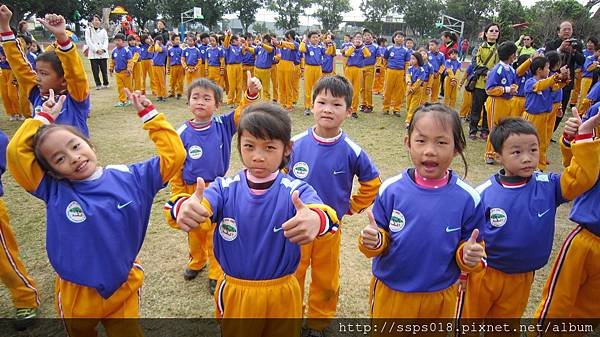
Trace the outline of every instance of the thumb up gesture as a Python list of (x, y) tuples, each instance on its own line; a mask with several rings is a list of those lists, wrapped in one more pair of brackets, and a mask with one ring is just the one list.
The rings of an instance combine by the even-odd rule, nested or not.
[(204, 180), (202, 178), (198, 177), (195, 191), (188, 199), (183, 202), (177, 215), (176, 223), (183, 231), (188, 232), (199, 226), (200, 224), (204, 223), (210, 214), (202, 204), (203, 197), (205, 186)]
[(367, 214), (369, 223), (361, 232), (361, 238), (364, 246), (371, 249), (375, 249), (379, 246), (381, 238), (375, 219), (371, 210), (367, 210)]
[(469, 239), (463, 247), (463, 260), (467, 266), (472, 267), (478, 264), (485, 255), (484, 248), (481, 244), (477, 243), (477, 239), (479, 235), (479, 230), (475, 229), (472, 233)]
[(319, 233), (320, 225), (320, 218), (318, 214), (310, 209), (300, 200), (298, 191), (297, 190), (292, 193), (292, 202), (296, 210), (296, 215), (284, 223), (281, 227), (283, 230), (286, 238), (293, 243), (297, 243), (301, 245), (309, 243), (315, 239)]

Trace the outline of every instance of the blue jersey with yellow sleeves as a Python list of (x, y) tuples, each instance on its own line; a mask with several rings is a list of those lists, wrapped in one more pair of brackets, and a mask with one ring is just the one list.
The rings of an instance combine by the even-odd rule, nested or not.
[[(373, 207), (373, 212), (377, 225), (390, 235), (390, 239), (386, 252), (374, 257), (372, 269), (375, 276), (391, 289), (403, 292), (434, 292), (448, 288), (457, 281), (461, 272), (455, 258), (456, 253), (460, 243), (469, 239), (473, 230), (482, 226), (485, 220), (479, 194), (471, 187), (460, 179), (457, 174), (451, 171), (448, 184), (437, 189), (429, 189), (417, 185), (409, 175), (409, 169), (385, 181), (381, 187)], [(483, 239), (481, 233), (478, 239)]]
[(430, 77), (433, 75), (434, 71), (433, 66), (430, 64), (432, 63), (426, 62), (422, 67), (425, 73), (424, 77), (426, 82), (429, 81)]
[(516, 94), (514, 95), (520, 97), (525, 97), (525, 84), (528, 79), (532, 78), (532, 74), (530, 70), (528, 69), (523, 76), (516, 75), (515, 83), (518, 85), (518, 89)]
[[(366, 57), (365, 58), (365, 53), (364, 51), (365, 47), (364, 45), (354, 50), (353, 51), (348, 58), (347, 61), (346, 65), (349, 66), (354, 66), (361, 67), (363, 66), (363, 62)], [(353, 49), (353, 46), (348, 47)]]
[(552, 108), (552, 104), (551, 87), (541, 90), (535, 91), (536, 83), (541, 82), (534, 77), (532, 77), (525, 82), (525, 95), (526, 99), (525, 104), (525, 109), (527, 113), (532, 114), (537, 114), (546, 113), (550, 112)]
[(119, 72), (127, 70), (128, 62), (132, 59), (133, 55), (131, 51), (128, 47), (118, 47), (113, 50), (111, 54), (112, 62), (114, 62), (114, 71)]
[[(379, 172), (364, 150), (350, 139), (344, 131), (335, 141), (329, 142), (318, 140), (315, 136), (313, 128), (309, 128), (308, 130), (293, 137), (293, 150), (288, 166), (289, 175), (294, 178), (303, 180), (310, 184), (319, 194), (324, 203), (333, 208), (340, 218), (351, 209), (351, 195), (354, 176), (361, 182), (367, 182), (379, 177)], [(372, 200), (365, 205), (354, 205), (360, 208), (352, 210), (357, 212), (369, 206)]]
[(165, 66), (168, 54), (167, 56), (167, 46), (163, 45), (156, 47), (156, 44), (153, 50), (154, 51), (153, 56), (152, 63), (153, 61), (153, 66)]
[[(59, 46), (55, 51), (62, 65), (67, 86), (67, 93), (56, 93), (66, 95), (66, 99), (60, 114), (56, 119), (56, 124), (65, 124), (73, 126), (78, 129), (87, 137), (89, 136), (87, 121), (90, 111), (89, 85), (83, 64), (76, 47), (72, 42), (68, 42), (65, 46)], [(26, 54), (21, 44), (17, 42), (13, 35), (9, 36), (3, 36), (3, 47), (8, 61), (13, 69), (13, 73), (17, 80), (23, 91), (28, 92), (29, 101), (32, 103), (34, 115), (41, 111), (41, 107), (47, 97), (42, 95), (37, 84), (36, 73), (27, 60)]]
[(452, 73), (456, 74), (461, 68), (462, 66), (460, 61), (456, 60), (449, 59), (445, 61), (445, 66), (446, 70), (451, 69), (452, 71)]
[(256, 58), (254, 54), (248, 51), (242, 53), (242, 64), (248, 66), (254, 66)]
[(420, 80), (424, 82), (427, 81), (427, 75), (423, 67), (414, 66), (410, 66), (407, 71), (408, 71), (408, 76), (410, 79), (411, 83), (414, 83), (418, 81), (416, 80)]
[(405, 69), (405, 64), (410, 61), (410, 57), (412, 54), (407, 48), (403, 46), (399, 46), (391, 45), (386, 48), (383, 56), (387, 61), (387, 68), (390, 69), (401, 69), (399, 70)]
[(305, 64), (309, 65), (320, 66), (323, 61), (323, 57), (325, 53), (325, 48), (322, 44), (313, 45), (310, 43), (302, 43), (299, 48), (305, 60)]
[(334, 64), (334, 59), (335, 55), (324, 54), (323, 57), (322, 63), (321, 64), (322, 72), (327, 73), (331, 73), (333, 72)]
[(6, 149), (8, 142), (8, 138), (4, 132), (0, 130), (0, 198), (4, 195), (2, 182), (1, 178), (6, 169)]
[(210, 47), (206, 49), (206, 58), (209, 66), (220, 66), (221, 64), (221, 60), (224, 56), (224, 52), (222, 48), (218, 47)]
[(467, 76), (471, 76), (473, 74), (474, 70), (474, 64), (472, 63), (470, 63), (467, 67), (465, 71), (467, 75)]
[[(515, 83), (516, 79), (516, 71), (509, 65), (503, 64), (503, 62), (496, 64), (492, 70), (488, 73), (486, 83), (486, 90), (498, 87), (509, 87)], [(505, 91), (501, 96), (501, 98), (509, 99), (513, 96)]]
[(362, 66), (370, 66), (375, 64), (376, 63), (376, 59), (378, 56), (377, 52), (379, 47), (375, 44), (371, 43), (370, 44), (366, 44), (363, 46), (369, 50), (371, 55), (367, 58), (364, 59), (363, 62)]
[(229, 45), (228, 48), (223, 48), (224, 52), (225, 62), (227, 64), (241, 64), (242, 60), (242, 47), (240, 46)]
[(272, 52), (268, 52), (262, 45), (258, 45), (254, 47), (253, 48), (256, 56), (255, 63), (255, 67), (262, 69), (270, 69), (272, 66), (273, 62), (273, 58), (275, 55), (274, 47)]
[(592, 102), (596, 102), (600, 101), (600, 81), (598, 82), (596, 82), (591, 88), (586, 97), (588, 99), (592, 101)]
[(183, 53), (183, 49), (178, 45), (172, 47), (168, 49), (169, 64), (170, 66), (177, 65), (181, 65), (181, 58)]
[(182, 55), (185, 59), (185, 64), (189, 66), (196, 66), (199, 62), (199, 60), (201, 64), (201, 54), (199, 49), (195, 46), (192, 46), (185, 48)]
[(594, 187), (579, 197), (574, 200), (573, 207), (570, 214), (570, 220), (584, 227), (597, 236), (600, 237), (600, 180), (598, 180)]
[(598, 62), (598, 58), (593, 54), (590, 54), (592, 55), (586, 57), (583, 67), (582, 74), (583, 77), (592, 78), (594, 74), (595, 70), (597, 70), (597, 68), (592, 70), (593, 71), (588, 71), (588, 68), (593, 65), (594, 62)]
[(434, 72), (437, 72), (441, 66), (445, 64), (445, 58), (443, 53), (439, 52), (429, 52), (428, 55), (429, 62), (430, 62), (433, 68)]
[(197, 47), (200, 52), (200, 58), (204, 61), (206, 61), (207, 57), (207, 50), (211, 47), (207, 44), (202, 44), (198, 46)]
[[(563, 93), (562, 91), (562, 87), (556, 85), (551, 88), (551, 96), (552, 102), (553, 104), (562, 102)], [(551, 70), (550, 75), (551, 76), (553, 75), (557, 72), (552, 72)]]
[(209, 127), (200, 129), (195, 128), (189, 121), (184, 124), (177, 130), (187, 152), (186, 160), (182, 170), (182, 178), (187, 185), (195, 184), (197, 177), (201, 177), (208, 182), (212, 182), (218, 177), (224, 176), (228, 169), (230, 160), (232, 138), (236, 131), (236, 127), (234, 121), (234, 112), (218, 116), (213, 116)]
[(148, 51), (148, 48), (150, 48), (150, 45), (143, 43), (140, 46), (140, 59), (143, 60), (149, 60), (153, 58), (153, 53)]
[(296, 271), (300, 258), (300, 246), (289, 241), (284, 235), (281, 225), (297, 214), (291, 196), (293, 191), (298, 190), (300, 199), (306, 204), (322, 204), (321, 200), (310, 185), (300, 180), (294, 179), (280, 172), (272, 186), (262, 195), (253, 194), (249, 189), (245, 170), (232, 177), (219, 178), (204, 191), (204, 198), (209, 204), (213, 214), (211, 220), (217, 225), (213, 239), (215, 256), (226, 275), (245, 280), (269, 280), (292, 274)]

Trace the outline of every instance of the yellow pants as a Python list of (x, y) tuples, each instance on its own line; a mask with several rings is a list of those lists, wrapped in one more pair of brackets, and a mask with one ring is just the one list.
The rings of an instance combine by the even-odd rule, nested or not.
[[(571, 94), (569, 104), (577, 105), (578, 99), (579, 99), (582, 87), (581, 88), (582, 80), (582, 75), (581, 70), (577, 69), (575, 73), (574, 84)], [(581, 95), (581, 99), (585, 98), (585, 95)], [(588, 89), (589, 91), (589, 86)]]
[(597, 318), (600, 311), (600, 265), (600, 238), (578, 225), (567, 237), (553, 265), (542, 292), (542, 300), (536, 311), (534, 318), (543, 320), (554, 318)]
[(430, 102), (433, 103), (439, 102), (438, 101), (440, 90), (441, 78), (439, 74), (435, 73), (431, 75), (431, 82), (432, 80), (431, 89), (431, 98)]
[(165, 98), (167, 96), (166, 83), (166, 71), (164, 66), (154, 66), (152, 67), (153, 73), (153, 80), (156, 84), (156, 96)]
[(270, 101), (271, 99), (271, 80), (272, 69), (268, 68), (267, 69), (255, 68), (254, 71), (254, 76), (258, 78), (261, 82), (262, 86), (262, 90), (261, 95), (262, 99), (266, 101)]
[(413, 93), (409, 93), (407, 97), (407, 115), (405, 121), (406, 124), (410, 124), (411, 121), (415, 112), (421, 104), (422, 100), (422, 96), (425, 95), (424, 91), (424, 87), (418, 87)]
[(548, 126), (550, 118), (550, 113), (532, 114), (525, 112), (523, 116), (524, 119), (532, 123), (537, 132), (540, 143), (540, 156), (538, 166), (539, 169), (543, 171), (547, 165), (546, 154), (548, 146), (545, 144), (549, 143), (550, 137), (552, 135), (547, 135)]
[(118, 98), (120, 102), (124, 102), (128, 99), (124, 89), (126, 88), (127, 89), (131, 91), (132, 87), (132, 75), (128, 74), (126, 70), (123, 70), (123, 71), (115, 73), (116, 82), (117, 86), (118, 94)]
[(170, 95), (182, 95), (183, 93), (184, 70), (182, 65), (174, 65), (170, 67)]
[(525, 97), (515, 96), (511, 99), (512, 104), (511, 109), (511, 117), (522, 117), (525, 111)]
[(579, 115), (582, 116), (586, 113), (594, 102), (591, 100), (587, 98), (583, 98), (585, 99), (582, 99), (581, 106), (582, 107), (578, 108)]
[(2, 248), (0, 255), (0, 278), (11, 294), (13, 305), (17, 308), (37, 308), (39, 305), (39, 295), (34, 282), (28, 274), (19, 256), (19, 252), (16, 240), (13, 232), (10, 226), (8, 214), (4, 202), (0, 198), (0, 248)]
[(381, 94), (383, 93), (385, 80), (386, 68), (382, 66), (382, 67), (379, 68), (379, 73), (375, 72), (374, 77), (374, 81), (373, 90), (374, 94)]
[(285, 60), (281, 60), (277, 66), (277, 75), (278, 95), (279, 101), (282, 107), (289, 109), (291, 109), (293, 100), (293, 89), (294, 65), (292, 61)]
[[(487, 117), (489, 132), (491, 133), (497, 124), (502, 120), (506, 118), (511, 116), (511, 112), (512, 104), (510, 99), (506, 99), (501, 97), (488, 96), (485, 103), (485, 108), (487, 113)], [(494, 150), (490, 140), (489, 134), (486, 141), (486, 151), (485, 158), (493, 158)]]
[(313, 88), (316, 83), (322, 76), (322, 69), (320, 65), (310, 65), (306, 64), (304, 72), (304, 109), (311, 109), (312, 105), (312, 92)]
[[(584, 109), (583, 104), (584, 101), (587, 97), (587, 93), (588, 94), (591, 87), (592, 81), (593, 79), (590, 77), (585, 77), (581, 79), (581, 87), (580, 85), (581, 98), (580, 102), (578, 106), (578, 110), (582, 110)], [(580, 114), (585, 113), (585, 111), (580, 111)]]
[(224, 74), (220, 75), (218, 84), (222, 87), (225, 93), (226, 91), (226, 94), (229, 90), (227, 70), (227, 68), (224, 68), (223, 73)]
[(155, 92), (154, 81), (152, 80), (153, 76), (152, 67), (152, 62), (151, 58), (146, 60), (141, 60), (141, 66), (142, 74), (141, 72), (142, 84), (142, 89), (145, 93), (146, 85), (146, 79), (149, 78), (152, 92)]
[(184, 69), (185, 75), (185, 83), (188, 88), (192, 82), (197, 79), (202, 77), (202, 73), (204, 72), (204, 68), (201, 64), (197, 67), (193, 69), (195, 70), (191, 71), (185, 71)]
[(279, 95), (279, 89), (278, 70), (278, 66), (277, 64), (273, 64), (271, 70), (271, 74), (272, 100), (274, 101), (278, 101), (280, 96)]
[[(389, 111), (390, 106), (394, 112), (400, 112), (406, 91), (406, 85), (405, 70), (395, 69), (387, 69), (385, 72), (385, 82), (383, 102), (383, 112)], [(408, 108), (408, 100), (407, 102), (407, 110)]]
[(299, 65), (294, 64), (294, 70), (292, 74), (292, 91), (293, 101), (292, 99), (293, 105), (297, 103), (299, 99), (299, 84), (301, 76), (301, 70)]
[(221, 78), (222, 77), (220, 71), (221, 71), (219, 66), (208, 66), (208, 79), (213, 81), (216, 84), (222, 87)]
[(242, 86), (242, 94), (244, 94), (247, 90), (247, 77), (246, 72), (249, 71), (254, 78), (255, 74), (255, 67), (251, 65), (242, 65), (242, 76), (241, 80)]
[[(17, 91), (19, 98), (19, 114), (26, 117), (31, 117), (32, 115), (32, 107), (30, 102), (28, 93), (25, 88), (21, 85), (17, 85)], [(16, 77), (15, 80), (16, 82)]]
[[(301, 328), (302, 302), (299, 285), (295, 277), (288, 275), (277, 279), (260, 281), (242, 280), (227, 276), (221, 277), (217, 284), (217, 290), (214, 295), (217, 309), (217, 318), (221, 319), (222, 337), (236, 336), (263, 336), (267, 337), (288, 336), (300, 337)], [(251, 320), (238, 318), (260, 318)]]
[(546, 147), (547, 149), (550, 145), (551, 139), (554, 131), (554, 127), (557, 116), (560, 113), (562, 113), (561, 109), (562, 105), (561, 102), (557, 102), (559, 103), (553, 103), (552, 108), (552, 109), (548, 118), (548, 121), (546, 125), (546, 133), (547, 137), (546, 141), (547, 141)]
[(228, 80), (227, 104), (234, 104), (239, 105), (241, 101), (242, 95), (242, 79), (246, 79), (246, 75), (242, 73), (242, 64), (228, 64), (226, 67), (227, 78)]
[(301, 260), (295, 275), (298, 280), (301, 291), (301, 298), (304, 298), (304, 287), (307, 269), (311, 265), (311, 281), (309, 289), (307, 319), (308, 317), (308, 327), (317, 330), (324, 330), (329, 324), (331, 319), (335, 317), (339, 294), (340, 278), (339, 274), (340, 264), (339, 260), (340, 256), (341, 238), (341, 234), (339, 230), (336, 233), (323, 236), (306, 245), (301, 246)]
[(459, 114), (460, 117), (465, 118), (469, 116), (470, 114), (472, 102), (472, 93), (464, 89), (463, 94), (463, 99)]
[(345, 76), (351, 84), (353, 89), (352, 103), (351, 106), (352, 112), (356, 112), (358, 110), (359, 96), (362, 85), (362, 68), (355, 66), (346, 66), (345, 71)]
[(363, 85), (361, 88), (361, 104), (369, 108), (373, 108), (373, 90), (374, 74), (375, 70), (374, 65), (370, 65), (362, 68), (362, 81)]
[(421, 103), (419, 104), (424, 104), (428, 101), (431, 89), (429, 89), (429, 93), (427, 87), (428, 89), (429, 83), (427, 82), (423, 82), (422, 86), (423, 90), (420, 101)]
[(17, 88), (13, 83), (13, 75), (11, 69), (2, 69), (0, 75), (0, 93), (6, 113), (10, 116), (15, 116), (19, 114), (18, 96), (18, 92)]
[(131, 336), (143, 336), (137, 320), (124, 318), (139, 318), (140, 314), (141, 289), (144, 277), (144, 273), (140, 266), (136, 262), (130, 271), (128, 279), (111, 297), (105, 299), (94, 289), (69, 282), (57, 276), (55, 284), (55, 299), (56, 309), (60, 318), (63, 319), (69, 336), (97, 336), (96, 327), (98, 323), (102, 323), (109, 337), (120, 336), (126, 337)]
[(455, 109), (457, 93), (458, 91), (458, 82), (456, 81), (453, 86), (451, 83), (451, 80), (449, 76), (446, 76), (444, 80), (444, 103), (454, 109)]
[(141, 62), (137, 62), (134, 64), (133, 73), (133, 89), (141, 91), (145, 89), (143, 85), (142, 76), (143, 71), (143, 67)]

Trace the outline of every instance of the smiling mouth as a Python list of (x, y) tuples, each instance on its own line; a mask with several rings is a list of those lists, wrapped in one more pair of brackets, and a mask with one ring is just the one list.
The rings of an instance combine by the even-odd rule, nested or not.
[(426, 161), (422, 163), (423, 166), (427, 168), (434, 168), (438, 166), (438, 163), (431, 161)]
[(81, 164), (76, 167), (75, 172), (80, 172), (86, 168), (89, 161), (90, 160), (85, 160), (85, 161), (81, 163)]

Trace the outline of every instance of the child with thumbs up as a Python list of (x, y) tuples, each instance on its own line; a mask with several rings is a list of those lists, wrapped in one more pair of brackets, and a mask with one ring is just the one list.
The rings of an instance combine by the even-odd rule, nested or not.
[(423, 105), (416, 111), (404, 140), (415, 168), (410, 168), (384, 182), (375, 200), (368, 226), (363, 229), (359, 238), (359, 249), (365, 256), (374, 258), (370, 297), (372, 318), (388, 318), (392, 317), (409, 318), (454, 318), (456, 309), (458, 282), (461, 271), (472, 272), (485, 268), (482, 237), (479, 232), (485, 218), (478, 193), (459, 178), (457, 173), (449, 169), (453, 159), (458, 154), (462, 155), (466, 143), (460, 120), (456, 111), (443, 104)]
[(215, 296), (218, 318), (286, 318), (290, 319), (271, 322), (262, 320), (225, 320), (222, 326), (223, 336), (299, 336), (302, 313), (302, 300), (298, 282), (294, 275), (300, 260), (300, 245), (311, 242), (319, 235), (324, 235), (336, 229), (339, 221), (334, 210), (323, 204), (314, 189), (308, 184), (279, 171), (286, 166), (292, 149), (291, 138), (291, 120), (286, 111), (272, 104), (263, 103), (250, 105), (242, 116), (238, 128), (238, 147), (245, 169), (230, 178), (219, 178), (205, 189), (202, 179), (197, 180), (195, 193), (178, 195), (171, 198), (172, 207), (165, 212), (169, 222), (187, 232), (195, 228), (209, 226), (211, 222), (217, 224), (214, 237), (214, 254), (225, 273), (219, 279)]
[(33, 119), (27, 119), (17, 131), (8, 146), (7, 154), (8, 168), (15, 180), (27, 191), (46, 203), (46, 248), (49, 260), (57, 274), (55, 292), (57, 314), (64, 322), (69, 336), (96, 336), (96, 325), (102, 321), (108, 336), (141, 336), (142, 332), (135, 320), (117, 320), (123, 318), (139, 318), (140, 291), (144, 277), (143, 269), (136, 259), (144, 241), (154, 197), (180, 169), (185, 159), (185, 150), (176, 132), (163, 115), (158, 113), (150, 101), (143, 95), (126, 91), (156, 148), (158, 156), (133, 164), (100, 166), (93, 145), (80, 131), (70, 126), (54, 124), (68, 99), (65, 94), (55, 101), (54, 91), (50, 89), (49, 96)]
[(573, 116), (566, 122), (562, 146), (570, 146), (573, 156), (562, 174), (544, 173), (535, 170), (540, 156), (538, 134), (532, 124), (520, 118), (503, 119), (489, 135), (494, 148), (496, 160), (504, 167), (477, 188), (485, 211), (485, 223), (483, 230), (485, 239), (488, 266), (485, 270), (469, 275), (464, 311), (465, 318), (513, 318), (509, 323), (518, 323), (526, 307), (535, 270), (542, 268), (548, 261), (552, 248), (554, 233), (556, 210), (559, 205), (574, 199), (592, 187), (598, 178), (600, 163), (600, 141), (593, 139), (593, 130), (600, 122), (600, 116), (594, 117), (582, 124), (577, 109), (573, 109)]
[[(222, 102), (223, 92), (221, 88), (210, 80), (205, 78), (197, 79), (189, 85), (187, 93), (189, 111), (194, 116), (177, 130), (188, 154), (184, 165), (171, 181), (171, 195), (176, 195), (182, 193), (193, 193), (197, 177), (202, 177), (207, 184), (211, 183), (218, 177), (224, 176), (228, 169), (231, 153), (231, 143), (239, 122), (243, 109), (252, 102), (258, 99), (262, 87), (260, 81), (252, 76), (249, 71), (246, 73), (248, 89), (242, 102), (235, 110), (219, 116), (214, 116)], [(210, 265), (208, 273), (210, 294), (213, 295), (217, 280), (222, 273), (212, 251), (212, 235), (214, 230), (203, 230), (199, 228), (188, 233), (189, 262), (184, 272), (184, 280), (193, 280), (207, 264), (207, 257)]]

